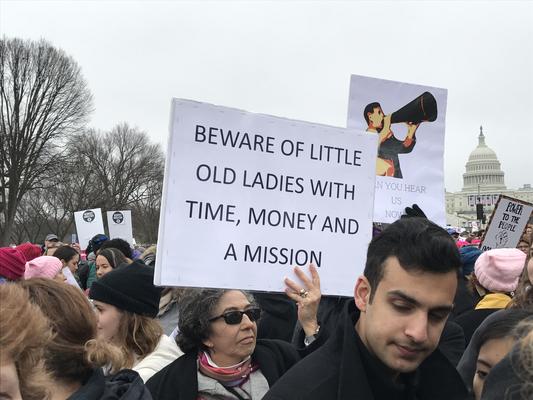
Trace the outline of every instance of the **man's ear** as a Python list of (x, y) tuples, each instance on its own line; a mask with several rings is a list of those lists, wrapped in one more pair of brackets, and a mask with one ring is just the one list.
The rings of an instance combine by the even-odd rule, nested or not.
[(357, 281), (354, 290), (354, 295), (355, 303), (357, 307), (361, 312), (365, 312), (367, 307), (370, 302), (371, 287), (368, 280), (365, 276), (360, 276)]

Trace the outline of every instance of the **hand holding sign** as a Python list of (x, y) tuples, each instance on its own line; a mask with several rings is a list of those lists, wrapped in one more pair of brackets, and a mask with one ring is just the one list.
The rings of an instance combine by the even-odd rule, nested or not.
[(284, 282), (287, 286), (286, 292), (287, 296), (296, 302), (298, 307), (298, 319), (302, 327), (305, 332), (306, 336), (310, 336), (316, 333), (318, 326), (317, 318), (318, 308), (321, 299), (320, 278), (316, 267), (311, 263), (308, 268), (312, 276), (310, 280), (303, 271), (299, 267), (295, 267), (294, 271), (296, 275), (302, 282), (303, 286), (286, 277)]

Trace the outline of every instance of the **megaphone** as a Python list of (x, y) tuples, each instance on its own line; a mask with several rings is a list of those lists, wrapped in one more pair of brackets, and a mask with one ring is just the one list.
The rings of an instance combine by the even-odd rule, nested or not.
[(437, 109), (437, 102), (433, 95), (429, 92), (425, 92), (395, 112), (391, 116), (391, 123), (398, 123), (407, 122), (415, 124), (425, 121), (432, 122), (436, 120), (438, 114)]

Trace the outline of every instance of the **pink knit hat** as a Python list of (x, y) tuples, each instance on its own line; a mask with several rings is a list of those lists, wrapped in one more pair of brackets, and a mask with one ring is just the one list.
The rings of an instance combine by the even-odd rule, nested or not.
[(2, 247), (0, 250), (0, 276), (8, 279), (9, 280), (17, 280), (21, 278), (24, 274), (25, 263), (26, 261), (24, 255), (19, 251), (13, 248), (9, 247)]
[(42, 254), (42, 252), (41, 248), (37, 245), (27, 242), (16, 246), (16, 249), (20, 251), (25, 256), (26, 260), (26, 262), (34, 259)]
[(521, 250), (514, 248), (502, 248), (489, 250), (481, 254), (476, 261), (474, 269), (476, 278), (483, 287), (488, 290), (494, 292), (502, 292), (507, 293), (516, 290), (519, 279), (525, 265), (526, 255)]
[(26, 263), (25, 271), (24, 276), (25, 279), (36, 278), (48, 278), (52, 279), (62, 270), (63, 266), (62, 262), (58, 258), (51, 256), (40, 256)]

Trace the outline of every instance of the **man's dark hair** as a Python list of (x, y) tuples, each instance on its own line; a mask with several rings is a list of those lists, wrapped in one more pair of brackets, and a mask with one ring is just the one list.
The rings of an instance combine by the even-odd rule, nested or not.
[(407, 271), (418, 270), (418, 271), (444, 274), (453, 271), (458, 272), (461, 265), (459, 252), (454, 241), (444, 229), (425, 218), (414, 217), (400, 219), (391, 224), (379, 235), (374, 238), (369, 245), (364, 273), (372, 288), (370, 298), (371, 302), (384, 273), (385, 261), (391, 256), (397, 258), (402, 268)]
[(131, 246), (130, 245), (126, 240), (118, 238), (114, 238), (116, 239), (107, 240), (100, 246), (99, 250), (101, 250), (107, 248), (115, 248), (121, 251), (125, 257), (131, 259), (133, 258)]
[(373, 113), (375, 108), (381, 108), (381, 107), (380, 103), (376, 102), (375, 102), (368, 104), (365, 108), (363, 114), (364, 112), (364, 117), (367, 124), (369, 124), (369, 120), (368, 113)]

